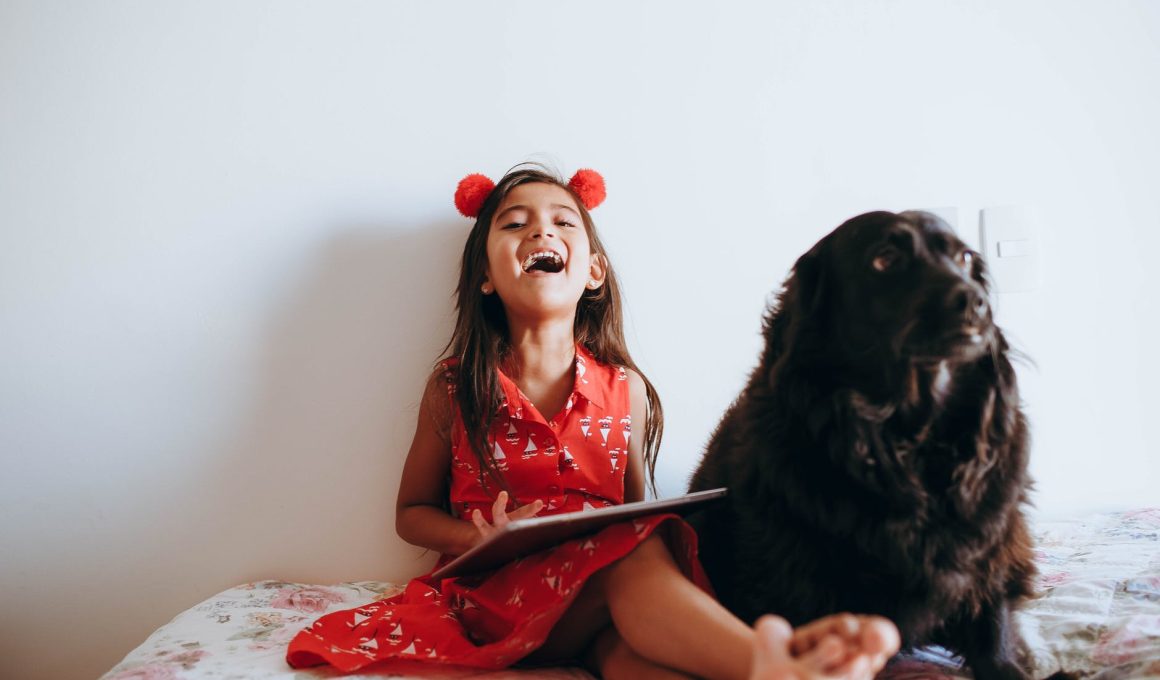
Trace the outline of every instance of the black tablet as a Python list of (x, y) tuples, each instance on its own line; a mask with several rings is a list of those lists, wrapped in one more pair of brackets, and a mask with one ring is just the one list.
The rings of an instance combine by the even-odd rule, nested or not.
[(595, 532), (609, 525), (638, 517), (666, 513), (686, 514), (707, 503), (723, 498), (728, 493), (724, 487), (676, 497), (650, 501), (643, 501), (596, 509), (513, 521), (483, 541), (434, 572), (433, 577), (437, 579), (461, 576), (487, 570), (574, 538)]

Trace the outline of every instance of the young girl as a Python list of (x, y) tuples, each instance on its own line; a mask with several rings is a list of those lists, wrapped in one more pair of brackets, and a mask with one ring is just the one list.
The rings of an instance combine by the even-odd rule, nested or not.
[[(447, 355), (429, 380), (420, 405), (418, 426), (403, 471), (397, 503), (397, 531), (408, 542), (441, 552), (440, 565), (512, 520), (643, 500), (646, 468), (651, 479), (662, 432), (662, 412), (656, 392), (629, 356), (624, 340), (618, 283), (588, 211), (604, 200), (603, 179), (584, 169), (566, 183), (542, 170), (527, 167), (509, 172), (496, 186), (480, 174), (462, 180), (455, 201), (463, 214), (477, 218), (464, 250), (457, 293), (458, 320)], [(321, 617), (291, 641), (286, 659), (294, 668), (328, 663), (346, 673), (379, 662), (415, 661), (496, 669), (516, 664), (555, 664), (579, 661), (605, 678), (746, 678), (871, 677), (897, 647), (897, 631), (885, 620), (844, 615), (826, 618), (789, 633), (783, 622), (766, 623), (755, 666), (755, 631), (717, 604), (697, 559), (695, 532), (675, 515), (660, 515), (610, 526), (593, 536), (570, 541), (482, 575), (437, 581), (429, 575), (414, 579), (399, 596)]]

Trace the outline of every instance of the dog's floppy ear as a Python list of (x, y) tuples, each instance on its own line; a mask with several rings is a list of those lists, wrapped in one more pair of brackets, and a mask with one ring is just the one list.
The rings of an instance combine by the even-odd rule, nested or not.
[(974, 434), (973, 449), (953, 473), (958, 495), (954, 502), (964, 514), (974, 512), (986, 493), (994, 475), (1007, 475), (1009, 469), (1020, 469), (1023, 460), (1009, 461), (1010, 456), (1023, 455), (1026, 450), (1026, 425), (1017, 407), (1018, 394), (1014, 369), (1006, 355), (1010, 350), (1001, 332), (997, 331), (996, 347), (993, 354), (977, 364), (976, 370), (987, 379), (988, 385), (981, 399)]
[(820, 241), (796, 261), (786, 282), (766, 318), (766, 365), (771, 369), (770, 380), (773, 381), (779, 365), (800, 346), (809, 346), (813, 337), (819, 334), (824, 321), (821, 312), (827, 292), (826, 257), (829, 238)]
[(824, 253), (828, 252), (829, 238), (821, 240), (812, 248), (798, 259), (793, 268), (791, 283), (796, 289), (798, 311), (811, 316), (815, 315), (821, 306), (826, 293), (826, 283)]

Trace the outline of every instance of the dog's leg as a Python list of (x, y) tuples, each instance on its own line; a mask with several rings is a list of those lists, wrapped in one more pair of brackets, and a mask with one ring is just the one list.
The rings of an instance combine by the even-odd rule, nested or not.
[(1026, 668), (1027, 654), (1013, 620), (1013, 615), (1009, 603), (1003, 602), (996, 605), (985, 605), (977, 618), (964, 623), (961, 629), (960, 649), (975, 678), (982, 680), (1031, 680), (1030, 670)]

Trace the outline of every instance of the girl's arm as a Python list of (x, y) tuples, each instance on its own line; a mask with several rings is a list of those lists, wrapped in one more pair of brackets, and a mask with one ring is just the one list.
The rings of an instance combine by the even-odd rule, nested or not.
[(449, 491), (447, 487), (452, 455), (450, 442), (451, 414), (448, 395), (441, 371), (437, 371), (429, 378), (420, 406), (416, 430), (403, 470), (396, 506), (396, 529), (399, 536), (409, 543), (450, 555), (460, 555), (474, 545), (480, 539), (480, 531), (471, 522), (454, 519), (444, 508)]
[(643, 446), (647, 400), (645, 384), (642, 378), (636, 371), (630, 369), (627, 371), (630, 402), (630, 414), (632, 429), (629, 442), (628, 459), (624, 482), (625, 502), (644, 501), (645, 481), (643, 454)]

